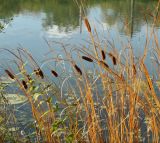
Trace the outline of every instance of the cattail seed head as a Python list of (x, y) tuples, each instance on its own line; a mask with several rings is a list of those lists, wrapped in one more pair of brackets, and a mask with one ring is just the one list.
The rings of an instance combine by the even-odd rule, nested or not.
[(102, 57), (102, 59), (105, 60), (106, 58), (105, 52), (103, 50), (101, 51)]
[(75, 64), (74, 67), (77, 72), (81, 75), (82, 75), (82, 72), (80, 68)]
[(39, 67), (39, 74), (42, 79), (44, 78), (44, 76), (43, 72)]
[(5, 70), (6, 74), (12, 79), (16, 78), (15, 77), (9, 70)]
[(117, 65), (117, 60), (115, 56), (111, 53), (107, 54), (112, 58), (112, 61), (114, 65)]
[(109, 65), (103, 61), (98, 62), (104, 67), (107, 68), (109, 68)]
[(58, 73), (56, 71), (52, 70), (51, 71), (52, 75), (55, 75), (53, 76), (58, 77)]
[(87, 29), (90, 34), (91, 32), (91, 27), (89, 22), (87, 18), (84, 18), (84, 22)]
[(137, 72), (136, 67), (137, 66), (133, 65), (133, 72), (135, 76)]
[(43, 71), (39, 68), (35, 70), (34, 71), (36, 75), (41, 77), (43, 80), (44, 76)]
[(82, 56), (82, 60), (83, 59), (89, 62), (93, 62), (93, 59), (90, 58), (85, 56)]
[(26, 90), (28, 87), (27, 83), (23, 80), (22, 81), (23, 86)]
[(27, 75), (27, 78), (30, 82), (32, 79), (30, 75)]
[(113, 55), (112, 60), (114, 65), (117, 65), (117, 61), (115, 57)]

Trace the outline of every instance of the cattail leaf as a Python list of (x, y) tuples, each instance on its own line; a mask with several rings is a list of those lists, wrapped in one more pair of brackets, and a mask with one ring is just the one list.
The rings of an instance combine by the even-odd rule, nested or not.
[(93, 59), (90, 58), (85, 56), (82, 56), (82, 60), (83, 59), (89, 62), (93, 62)]

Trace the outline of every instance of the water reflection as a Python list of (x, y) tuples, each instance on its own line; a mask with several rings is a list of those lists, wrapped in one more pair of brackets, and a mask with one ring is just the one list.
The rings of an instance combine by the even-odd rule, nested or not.
[[(87, 39), (88, 35), (84, 26), (82, 22), (83, 9), (71, 0), (44, 0), (46, 1), (38, 0), (0, 0), (0, 42), (0, 48), (16, 48), (20, 45), (28, 49), (39, 60), (49, 50), (48, 45), (44, 40), (44, 36), (48, 40), (61, 41), (75, 44), (80, 45), (85, 44), (83, 39)], [(152, 24), (153, 18), (152, 14), (155, 14), (154, 10), (157, 3), (157, 0), (152, 1), (148, 0), (88, 0), (85, 5), (86, 7), (86, 14), (89, 18), (92, 27), (96, 27), (97, 31), (101, 34), (103, 29), (104, 33), (109, 31), (111, 35), (111, 38), (116, 40), (117, 37), (121, 37), (123, 41), (127, 37), (132, 38), (133, 47), (139, 48), (140, 45), (144, 44), (147, 26), (149, 26)], [(156, 24), (158, 29), (160, 25), (160, 20)], [(58, 50), (58, 46), (54, 47), (56, 52)], [(115, 43), (119, 49), (119, 42)], [(141, 41), (138, 37), (142, 37)], [(140, 41), (139, 43), (136, 41)]]
[[(146, 24), (146, 20), (149, 25), (152, 24), (153, 20), (153, 18), (151, 15), (154, 11), (157, 1), (137, 0), (123, 0), (117, 1), (113, 0), (112, 2), (110, 1), (104, 2), (106, 3), (101, 4), (102, 14), (103, 12), (103, 18), (102, 18), (104, 21), (106, 23), (111, 27), (115, 25), (117, 26), (120, 33), (123, 34), (131, 36), (136, 33), (141, 31), (141, 28)], [(159, 23), (157, 23), (157, 27), (159, 27)]]
[[(49, 29), (53, 27), (53, 25), (57, 25), (58, 30), (63, 32), (67, 32), (77, 28), (78, 25), (79, 27), (79, 16), (80, 10), (78, 6), (71, 0), (47, 0), (43, 1), (39, 0), (20, 0), (22, 1), (16, 0), (13, 1), (9, 0), (0, 0), (1, 5), (0, 6), (0, 19), (7, 22), (13, 17), (21, 13), (27, 12), (32, 13), (38, 13), (42, 12), (45, 13), (45, 17), (43, 20), (42, 24), (45, 29)], [(118, 0), (120, 1), (114, 0), (101, 0), (99, 1), (91, 0), (86, 3), (89, 8), (87, 12), (89, 13), (90, 9), (93, 8), (96, 10), (97, 6), (101, 11), (102, 12), (101, 17), (102, 22), (106, 23), (107, 25), (112, 26), (117, 25), (120, 33), (128, 34), (128, 35), (132, 36), (133, 33), (141, 30), (141, 26), (143, 26), (145, 22), (145, 18), (147, 17), (147, 21), (149, 24), (152, 22), (152, 18), (149, 14), (145, 14), (150, 12), (151, 13), (155, 7), (157, 1), (143, 0)]]

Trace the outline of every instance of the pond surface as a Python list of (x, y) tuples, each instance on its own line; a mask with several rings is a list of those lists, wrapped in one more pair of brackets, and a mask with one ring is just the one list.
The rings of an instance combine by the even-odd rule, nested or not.
[[(51, 47), (56, 53), (59, 49), (59, 47), (55, 45), (53, 41), (59, 41), (65, 43), (79, 44), (83, 44), (86, 38), (89, 37), (87, 32), (81, 20), (81, 8), (76, 5), (76, 3), (71, 0), (6, 0), (0, 0), (0, 21), (1, 25), (0, 40), (0, 48), (15, 49), (19, 47), (27, 48), (38, 60), (42, 60), (45, 54), (49, 52)], [(142, 46), (145, 42), (147, 30), (151, 27), (153, 20), (152, 14), (158, 1), (144, 0), (89, 0), (85, 5), (87, 6), (86, 13), (91, 23), (92, 27), (96, 27), (102, 41), (104, 37), (116, 40), (118, 39), (123, 40), (131, 39), (134, 48), (139, 51), (143, 51), (143, 46)], [(159, 39), (160, 35), (160, 23), (157, 22), (156, 27), (158, 33)], [(49, 43), (47, 45), (46, 39)], [(119, 46), (117, 42), (117, 47)]]

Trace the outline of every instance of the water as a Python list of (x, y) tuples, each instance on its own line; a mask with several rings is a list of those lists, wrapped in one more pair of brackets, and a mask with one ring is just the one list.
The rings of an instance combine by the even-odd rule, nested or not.
[[(49, 52), (51, 47), (54, 51), (54, 53), (58, 54), (62, 52), (60, 48), (52, 41), (59, 41), (64, 43), (75, 44), (83, 44), (85, 39), (88, 37), (87, 31), (82, 22), (82, 26), (81, 28), (80, 12), (80, 8), (71, 0), (47, 0), (43, 1), (39, 0), (20, 0), (0, 0), (0, 22), (5, 28), (1, 27), (0, 40), (0, 48), (15, 49), (19, 47), (23, 47), (29, 50), (39, 61), (46, 57), (44, 55)], [(141, 45), (143, 45), (145, 41), (145, 36), (147, 29), (147, 27), (150, 28), (153, 20), (150, 14), (156, 6), (157, 1), (143, 0), (100, 0), (98, 1), (92, 0), (87, 3), (87, 15), (93, 28), (95, 26), (97, 30), (101, 37), (105, 38), (104, 37), (116, 40), (122, 40), (131, 39), (134, 48), (139, 51), (143, 51)], [(159, 31), (160, 22), (155, 26)], [(46, 43), (46, 39), (49, 42), (50, 46)], [(145, 16), (148, 23), (148, 26), (145, 21)], [(119, 45), (117, 42), (117, 48)], [(3, 54), (3, 56), (7, 53)]]

